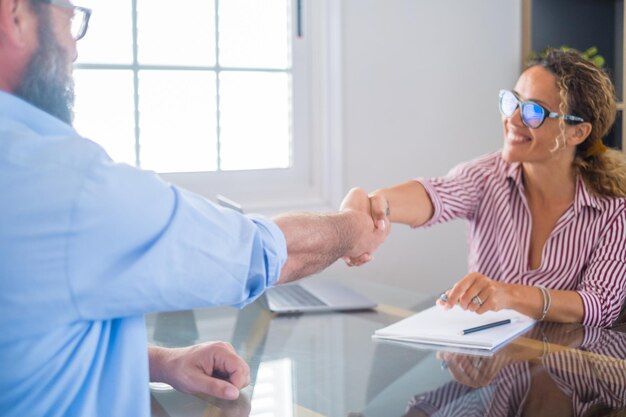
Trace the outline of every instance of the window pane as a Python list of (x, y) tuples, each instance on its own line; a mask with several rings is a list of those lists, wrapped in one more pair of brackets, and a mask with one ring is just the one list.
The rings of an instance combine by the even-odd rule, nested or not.
[(178, 0), (174, 2), (170, 0), (137, 0), (138, 18), (138, 61), (142, 64), (158, 64), (165, 65), (170, 64), (200, 66), (215, 66), (215, 32), (214, 1), (206, 0)]
[(125, 0), (107, 0), (105, 1), (95, 1), (84, 4), (89, 7), (93, 7), (93, 11), (86, 36), (78, 42), (79, 57), (77, 63), (132, 64), (132, 2)]
[(111, 70), (74, 70), (76, 96), (75, 109), (75, 127), (82, 135), (101, 144), (116, 162), (125, 162), (135, 166), (134, 110), (133, 101), (133, 75), (131, 71)]
[(221, 168), (225, 170), (246, 169), (285, 168), (290, 166), (290, 142), (291, 122), (290, 77), (287, 73), (235, 72), (221, 72), (220, 77)]
[(140, 144), (140, 160), (142, 168), (163, 172), (188, 172), (217, 170), (217, 149), (215, 89), (215, 73), (205, 71), (145, 71), (139, 71)]
[(286, 68), (290, 66), (290, 56), (289, 52), (291, 31), (290, 6), (290, 0), (228, 0), (219, 2), (219, 31), (220, 35), (219, 60), (221, 66), (230, 67), (237, 67)]

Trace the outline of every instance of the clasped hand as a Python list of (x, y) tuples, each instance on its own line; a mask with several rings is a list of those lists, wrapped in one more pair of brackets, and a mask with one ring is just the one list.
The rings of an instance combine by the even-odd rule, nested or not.
[(356, 243), (343, 258), (348, 266), (359, 266), (371, 260), (373, 252), (384, 242), (390, 231), (390, 223), (387, 217), (385, 209), (380, 210), (378, 206), (380, 203), (380, 198), (370, 197), (362, 188), (353, 188), (346, 196), (341, 205), (341, 212), (355, 212), (358, 223), (357, 227), (359, 231), (356, 239)]

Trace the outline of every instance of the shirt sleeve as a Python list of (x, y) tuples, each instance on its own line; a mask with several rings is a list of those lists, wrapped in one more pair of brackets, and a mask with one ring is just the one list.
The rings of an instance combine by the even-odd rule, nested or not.
[(85, 319), (101, 319), (127, 316), (151, 312), (223, 305), (243, 306), (253, 300), (278, 279), (287, 256), (285, 239), (277, 225), (262, 216), (247, 216), (218, 206), (199, 196), (162, 181), (156, 174), (112, 162), (101, 155), (90, 164), (72, 214), (72, 224), (67, 251), (68, 280), (79, 314)]
[(496, 164), (496, 158), (499, 158), (499, 153), (489, 155), (479, 159), (457, 165), (444, 177), (428, 179), (416, 179), (423, 185), (431, 200), (434, 209), (432, 218), (423, 225), (423, 228), (459, 218), (470, 220), (474, 218), (485, 191), (485, 185), (492, 178)]
[(611, 221), (593, 253), (587, 266), (583, 273), (582, 281), (578, 292), (582, 298), (584, 309), (583, 324), (601, 327), (610, 327), (619, 315), (626, 296), (626, 246), (623, 241), (626, 234), (626, 210), (623, 203)]

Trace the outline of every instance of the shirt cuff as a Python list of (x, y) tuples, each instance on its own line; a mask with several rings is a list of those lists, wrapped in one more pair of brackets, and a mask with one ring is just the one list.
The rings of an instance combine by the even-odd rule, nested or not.
[(421, 228), (429, 227), (438, 223), (442, 217), (443, 209), (443, 203), (437, 191), (429, 179), (419, 178), (414, 181), (416, 181), (422, 184), (430, 198), (431, 202), (433, 206), (433, 214), (429, 220), (423, 224), (418, 226), (411, 225), (412, 228), (423, 227)]
[(250, 214), (246, 216), (265, 232), (263, 238), (266, 250), (270, 252), (272, 256), (268, 256), (267, 287), (271, 287), (279, 280), (282, 269), (287, 259), (287, 247), (286, 240), (282, 231), (273, 221), (264, 216), (256, 214)]
[(583, 315), (582, 324), (588, 326), (598, 326), (607, 327), (610, 323), (606, 324), (606, 325), (602, 323), (602, 306), (597, 296), (588, 292), (584, 291), (578, 291), (578, 294), (581, 296), (583, 304)]

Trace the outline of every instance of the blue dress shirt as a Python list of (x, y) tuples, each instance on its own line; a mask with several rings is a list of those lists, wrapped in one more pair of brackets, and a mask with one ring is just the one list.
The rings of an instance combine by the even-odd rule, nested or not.
[(221, 305), (243, 306), (276, 282), (287, 256), (285, 238), (275, 224), (259, 216), (246, 216), (214, 205), (207, 200), (165, 182), (155, 174), (112, 162), (100, 146), (79, 136), (74, 129), (16, 97), (0, 91), (0, 415), (9, 416), (149, 416), (149, 380), (144, 313)]

